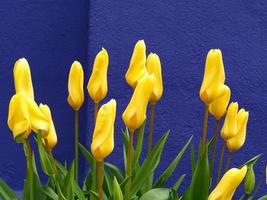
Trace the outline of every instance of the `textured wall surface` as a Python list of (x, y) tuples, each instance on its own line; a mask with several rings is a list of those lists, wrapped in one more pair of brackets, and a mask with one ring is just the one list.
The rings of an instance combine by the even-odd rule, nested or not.
[[(168, 1), (151, 0), (145, 1), (117, 1), (91, 0), (89, 6), (87, 0), (72, 1), (54, 0), (0, 2), (0, 88), (1, 92), (0, 99), (0, 177), (4, 178), (12, 187), (18, 190), (22, 188), (25, 170), (22, 146), (14, 142), (6, 124), (8, 102), (14, 91), (13, 86), (12, 73), (13, 65), (16, 59), (24, 56), (28, 59), (31, 66), (37, 102), (43, 102), (49, 104), (52, 110), (59, 137), (59, 144), (55, 151), (55, 156), (62, 161), (66, 160), (70, 161), (73, 156), (73, 116), (73, 112), (66, 103), (67, 89), (67, 79), (69, 67), (74, 59), (80, 60), (87, 75), (91, 72), (94, 57), (103, 46), (109, 51), (110, 61), (108, 76), (109, 88), (108, 96), (102, 103), (116, 97), (118, 104), (115, 134), (116, 148), (108, 160), (123, 166), (121, 130), (124, 126), (121, 119), (121, 115), (130, 98), (132, 90), (125, 82), (124, 75), (127, 69), (135, 42), (140, 39), (144, 39), (147, 45), (147, 53), (152, 52), (158, 53), (161, 57), (164, 83), (164, 93), (162, 99), (156, 106), (155, 132), (155, 140), (159, 139), (166, 130), (171, 129), (171, 133), (163, 154), (161, 164), (156, 173), (160, 173), (169, 164), (188, 138), (193, 134), (195, 144), (199, 142), (203, 120), (203, 106), (198, 96), (198, 92), (202, 79), (206, 54), (210, 48), (220, 48), (223, 52), (226, 75), (226, 82), (232, 89), (232, 101), (238, 101), (240, 105), (250, 111), (247, 140), (243, 148), (234, 155), (232, 166), (238, 166), (251, 157), (261, 152), (266, 153), (267, 129), (266, 118), (267, 104), (267, 41), (267, 4), (263, 1), (234, 1), (228, 4), (224, 1), (210, 1), (203, 4), (195, 1), (172, 0)], [(84, 106), (81, 115), (82, 130), (80, 141), (89, 144), (91, 140), (93, 117), (93, 105), (90, 99), (87, 105), (87, 114)], [(186, 173), (187, 177), (181, 189), (185, 189), (191, 179), (189, 152), (187, 151), (174, 175), (167, 184), (172, 185), (181, 174)], [(263, 182), (259, 194), (266, 192), (266, 185), (264, 185), (264, 172), (267, 158), (264, 156), (256, 165), (257, 180)], [(208, 136), (213, 136), (214, 120), (210, 117)]]

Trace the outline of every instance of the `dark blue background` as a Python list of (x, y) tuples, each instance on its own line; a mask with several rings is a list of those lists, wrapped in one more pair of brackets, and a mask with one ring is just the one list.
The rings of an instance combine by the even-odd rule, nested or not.
[[(108, 96), (102, 103), (111, 98), (115, 98), (118, 104), (115, 134), (116, 146), (114, 151), (108, 160), (122, 166), (122, 142), (120, 130), (123, 126), (121, 115), (129, 100), (132, 90), (125, 82), (124, 75), (127, 69), (135, 42), (140, 39), (144, 39), (147, 45), (147, 53), (152, 52), (158, 53), (161, 59), (164, 84), (164, 93), (161, 101), (156, 105), (155, 134), (155, 140), (159, 139), (166, 130), (171, 129), (170, 137), (166, 145), (160, 166), (157, 173), (161, 172), (172, 160), (188, 138), (193, 134), (195, 145), (200, 140), (203, 120), (203, 106), (197, 95), (201, 84), (206, 54), (210, 48), (220, 48), (223, 52), (226, 75), (226, 82), (232, 90), (232, 101), (238, 101), (240, 105), (250, 111), (246, 145), (234, 155), (232, 166), (238, 166), (256, 154), (266, 152), (267, 148), (266, 120), (267, 102), (267, 37), (267, 4), (264, 0), (258, 1), (235, 1), (227, 3), (226, 1), (179, 1), (175, 0), (169, 1), (115, 1), (93, 0), (88, 3), (86, 0), (74, 1), (49, 0), (45, 1), (17, 1), (10, 3), (0, 3), (0, 86), (1, 90), (0, 107), (1, 134), (0, 145), (0, 176), (6, 180), (11, 186), (18, 190), (22, 188), (25, 169), (22, 147), (14, 142), (6, 124), (7, 110), (9, 99), (13, 93), (12, 67), (15, 60), (23, 56), (28, 58), (31, 67), (37, 101), (47, 103), (51, 106), (59, 138), (59, 143), (55, 150), (55, 156), (60, 160), (71, 160), (73, 156), (73, 112), (66, 103), (67, 91), (67, 79), (69, 67), (74, 59), (80, 60), (86, 73), (86, 84), (90, 74), (94, 58), (101, 47), (105, 47), (109, 53), (110, 61), (108, 75), (109, 89)], [(84, 143), (90, 144), (93, 125), (93, 104), (89, 98), (88, 104), (84, 105), (81, 115), (82, 127), (80, 140)], [(169, 182), (170, 186), (183, 173), (188, 173), (182, 188), (183, 191), (190, 182), (190, 157), (187, 151), (174, 175)], [(256, 165), (257, 182), (263, 181), (259, 194), (266, 192), (265, 175), (266, 155)], [(210, 117), (208, 136), (213, 136), (214, 120)]]

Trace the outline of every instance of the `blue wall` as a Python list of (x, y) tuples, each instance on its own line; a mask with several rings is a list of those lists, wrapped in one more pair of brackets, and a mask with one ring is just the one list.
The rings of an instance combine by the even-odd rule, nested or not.
[[(198, 93), (202, 79), (206, 54), (210, 48), (220, 48), (223, 52), (226, 75), (226, 83), (232, 88), (232, 100), (239, 102), (240, 106), (250, 111), (250, 115), (246, 145), (234, 155), (232, 166), (237, 166), (253, 156), (267, 150), (266, 142), (267, 118), (265, 114), (267, 110), (267, 69), (267, 44), (266, 40), (267, 30), (267, 4), (263, 1), (236, 1), (228, 4), (224, 1), (211, 1), (204, 3), (193, 1), (180, 1), (174, 0), (168, 1), (116, 1), (92, 0), (88, 6), (87, 1), (63, 1), (59, 0), (35, 1), (17, 1), (10, 3), (0, 3), (0, 85), (1, 91), (0, 106), (0, 131), (2, 136), (0, 140), (0, 176), (16, 189), (21, 189), (25, 170), (22, 147), (14, 142), (6, 124), (7, 110), (9, 99), (13, 93), (12, 67), (16, 59), (23, 56), (27, 57), (31, 65), (34, 84), (37, 101), (47, 103), (51, 106), (59, 138), (59, 143), (55, 151), (55, 156), (60, 160), (71, 160), (73, 156), (73, 125), (73, 112), (66, 103), (67, 89), (67, 79), (70, 63), (75, 59), (80, 60), (86, 73), (86, 82), (91, 71), (94, 58), (103, 45), (108, 51), (110, 59), (109, 72), (109, 89), (108, 96), (102, 103), (106, 102), (110, 97), (118, 100), (118, 107), (115, 132), (116, 147), (109, 160), (122, 166), (122, 143), (120, 130), (124, 127), (122, 122), (121, 115), (129, 100), (132, 91), (125, 82), (124, 75), (127, 69), (135, 42), (140, 39), (144, 39), (147, 45), (147, 53), (152, 52), (158, 53), (161, 57), (164, 83), (164, 93), (162, 99), (156, 106), (155, 140), (159, 139), (166, 130), (171, 129), (171, 133), (157, 173), (161, 172), (172, 160), (187, 139), (193, 134), (196, 145), (200, 138), (203, 120), (203, 106), (198, 97)], [(90, 99), (83, 108), (81, 115), (82, 128), (80, 140), (84, 143), (90, 144), (93, 119), (93, 105)], [(174, 176), (169, 181), (170, 186), (183, 173), (188, 173), (183, 189), (189, 184), (190, 176), (190, 164), (189, 152), (187, 152)], [(267, 191), (264, 184), (266, 155), (257, 164), (255, 168), (257, 175), (257, 180), (263, 182), (259, 195)], [(208, 137), (213, 135), (214, 121), (210, 117)]]

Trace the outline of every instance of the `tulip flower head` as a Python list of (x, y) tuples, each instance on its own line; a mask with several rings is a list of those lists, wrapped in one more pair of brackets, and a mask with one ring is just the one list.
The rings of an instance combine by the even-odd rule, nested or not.
[(31, 132), (30, 115), (29, 117), (27, 98), (25, 98), (25, 96), (23, 92), (19, 92), (14, 95), (13, 96), (10, 101), (9, 105), (8, 120), (7, 122), (8, 126), (13, 133), (13, 136), (16, 141), (20, 141), (27, 138)]
[(208, 198), (208, 200), (232, 200), (234, 194), (237, 188), (243, 180), (247, 172), (247, 166), (245, 166), (240, 169), (234, 168), (233, 168), (227, 171), (222, 178), (218, 184), (215, 188), (211, 193)]
[(99, 103), (102, 99), (104, 99), (106, 95), (108, 90), (107, 75), (109, 60), (108, 52), (103, 48), (102, 49), (97, 55), (95, 59), (92, 73), (87, 86), (88, 93), (95, 103)]
[(205, 69), (204, 75), (202, 83), (199, 94), (202, 101), (207, 105), (208, 105), (216, 99), (224, 95), (228, 87), (224, 85), (225, 79), (225, 75), (223, 62), (222, 55), (221, 51), (218, 49), (211, 49), (208, 53), (207, 55)]
[(152, 75), (146, 75), (139, 80), (136, 87), (134, 91), (131, 99), (129, 103), (122, 116), (123, 120), (125, 124), (129, 129), (131, 131), (133, 131), (141, 127), (141, 126), (144, 122), (146, 118), (146, 111), (148, 102), (150, 97), (152, 93), (155, 82), (155, 78), (154, 74), (150, 74)]
[(237, 126), (238, 130), (236, 135), (235, 136), (228, 139), (227, 142), (227, 146), (230, 152), (232, 152), (236, 151), (242, 147), (244, 145), (246, 137), (247, 121), (248, 123), (249, 112), (245, 111), (244, 109), (240, 109), (239, 113), (238, 111), (237, 122)]
[(84, 74), (82, 66), (78, 61), (74, 61), (72, 65), (69, 73), (68, 86), (68, 90), (69, 94), (67, 100), (69, 104), (73, 109), (78, 111), (82, 105), (84, 101), (84, 93), (83, 89), (84, 79)]
[(226, 90), (225, 94), (218, 98), (213, 101), (209, 106), (209, 112), (217, 119), (215, 120), (220, 120), (224, 115), (226, 112), (227, 107), (230, 99), (231, 93), (231, 92), (230, 88), (226, 86)]
[(22, 59), (17, 60), (14, 66), (13, 72), (15, 89), (16, 93), (23, 91), (30, 97), (33, 99), (34, 99), (34, 92), (32, 82), (31, 73), (30, 69), (29, 64), (25, 58), (20, 58)]
[(97, 115), (95, 128), (94, 130), (92, 142), (91, 147), (91, 151), (96, 160), (100, 162), (105, 158), (113, 151), (114, 145), (114, 125), (116, 114), (116, 101), (112, 98), (109, 102), (101, 106), (99, 110)]
[(151, 103), (155, 103), (160, 100), (161, 97), (163, 92), (163, 86), (161, 68), (161, 64), (160, 59), (158, 55), (153, 53), (150, 53), (147, 59), (147, 70), (149, 74), (154, 74), (155, 76), (155, 82), (153, 90), (149, 100)]
[(50, 109), (47, 105), (41, 104), (40, 103), (39, 107), (41, 111), (45, 116), (48, 120), (49, 124), (49, 131), (47, 137), (45, 139), (45, 144), (48, 149), (51, 150), (54, 148), (57, 143), (57, 136), (53, 121), (52, 116)]
[(229, 106), (227, 111), (223, 126), (221, 132), (221, 137), (226, 141), (231, 138), (235, 136), (236, 135), (238, 130), (237, 123), (238, 107), (238, 103), (236, 102), (232, 102)]
[(146, 74), (147, 71), (146, 66), (146, 46), (144, 40), (139, 40), (136, 44), (133, 52), (129, 67), (126, 73), (125, 78), (128, 84), (133, 88), (135, 88), (139, 79)]

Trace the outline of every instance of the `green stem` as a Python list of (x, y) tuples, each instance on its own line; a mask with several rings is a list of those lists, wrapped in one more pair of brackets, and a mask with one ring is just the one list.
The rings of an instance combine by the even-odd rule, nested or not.
[(202, 140), (202, 148), (203, 154), (205, 149), (206, 143), (207, 133), (208, 117), (209, 111), (208, 107), (210, 106), (206, 105), (205, 105), (204, 120), (203, 125)]
[(233, 154), (233, 152), (229, 152), (227, 157), (227, 161), (225, 171), (226, 173), (229, 169), (232, 158)]
[(223, 159), (224, 155), (224, 151), (226, 144), (225, 142), (224, 142), (221, 149), (220, 155), (219, 166), (217, 176), (216, 182), (218, 183), (220, 179), (222, 166)]
[(79, 124), (79, 111), (75, 111), (75, 166), (74, 164), (75, 178), (75, 179), (78, 184), (78, 171), (79, 163), (78, 165), (79, 159), (79, 154), (78, 150), (79, 138), (78, 128)]
[(130, 130), (130, 136), (128, 148), (128, 153), (127, 164), (127, 168), (126, 175), (128, 179), (129, 177), (129, 179), (126, 185), (125, 196), (124, 200), (129, 200), (131, 197), (131, 183), (132, 167), (133, 145), (133, 137), (134, 131)]
[(23, 144), (24, 144), (24, 151), (27, 162), (27, 173), (29, 174), (30, 188), (30, 192), (29, 190), (30, 196), (30, 200), (34, 200), (33, 182), (33, 165), (32, 156), (32, 152), (28, 138), (27, 140), (26, 138)]
[(99, 103), (98, 102), (94, 104), (94, 125), (96, 122), (97, 115), (99, 108)]
[(213, 144), (212, 149), (211, 164), (211, 173), (210, 171), (211, 175), (212, 175), (214, 164), (215, 157), (217, 145), (218, 135), (219, 137), (219, 130), (218, 132), (219, 128), (219, 120), (216, 120), (215, 125), (215, 131)]
[(153, 127), (154, 123), (155, 109), (155, 103), (151, 103), (150, 106), (150, 115), (149, 130), (148, 146), (148, 157), (150, 154), (152, 149), (153, 135)]
[(103, 200), (103, 196), (102, 185), (102, 163), (103, 162), (99, 161), (97, 163), (97, 174), (98, 188), (99, 200)]

